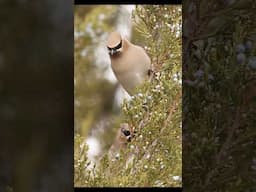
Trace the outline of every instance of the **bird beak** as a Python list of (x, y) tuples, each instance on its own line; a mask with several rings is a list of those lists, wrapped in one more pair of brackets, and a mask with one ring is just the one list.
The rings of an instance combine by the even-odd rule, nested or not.
[(112, 57), (115, 52), (112, 48), (109, 52), (109, 53)]

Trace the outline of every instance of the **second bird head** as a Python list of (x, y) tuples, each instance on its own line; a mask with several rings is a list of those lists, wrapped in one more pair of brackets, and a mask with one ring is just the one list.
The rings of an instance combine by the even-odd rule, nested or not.
[(109, 37), (107, 43), (108, 53), (109, 51), (110, 56), (113, 56), (121, 53), (122, 51), (122, 38), (119, 32), (115, 31), (113, 32), (109, 35)]

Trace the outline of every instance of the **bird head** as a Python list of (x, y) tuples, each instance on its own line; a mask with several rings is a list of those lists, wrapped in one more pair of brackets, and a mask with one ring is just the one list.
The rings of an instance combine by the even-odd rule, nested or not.
[(116, 54), (121, 52), (122, 50), (122, 38), (119, 32), (113, 31), (115, 32), (112, 32), (109, 36), (107, 43), (108, 53), (109, 51), (110, 56), (112, 56)]

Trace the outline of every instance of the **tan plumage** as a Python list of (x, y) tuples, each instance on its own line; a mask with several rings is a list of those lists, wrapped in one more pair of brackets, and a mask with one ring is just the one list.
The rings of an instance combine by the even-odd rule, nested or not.
[(114, 73), (116, 77), (125, 90), (131, 95), (134, 94), (135, 88), (143, 82), (148, 76), (149, 71), (151, 67), (151, 62), (149, 57), (143, 48), (139, 46), (135, 45), (131, 43), (126, 39), (121, 37), (121, 35), (117, 32), (112, 32), (108, 39), (107, 46), (109, 50), (109, 53), (111, 61), (111, 66)]
[(109, 154), (108, 154), (110, 158), (112, 158), (117, 154), (119, 153), (120, 149), (124, 148), (131, 140), (133, 136), (133, 133), (130, 132), (130, 128), (128, 124), (126, 123), (124, 123), (120, 125), (120, 127), (117, 132), (116, 137), (114, 141), (109, 150)]

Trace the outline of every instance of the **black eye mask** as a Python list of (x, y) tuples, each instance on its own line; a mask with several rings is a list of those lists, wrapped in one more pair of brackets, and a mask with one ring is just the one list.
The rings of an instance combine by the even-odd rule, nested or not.
[(125, 136), (129, 136), (130, 135), (130, 131), (126, 130), (122, 130), (122, 132)]
[(122, 39), (119, 44), (115, 47), (113, 48), (107, 47), (109, 51), (114, 50), (115, 51), (121, 48), (122, 46)]

